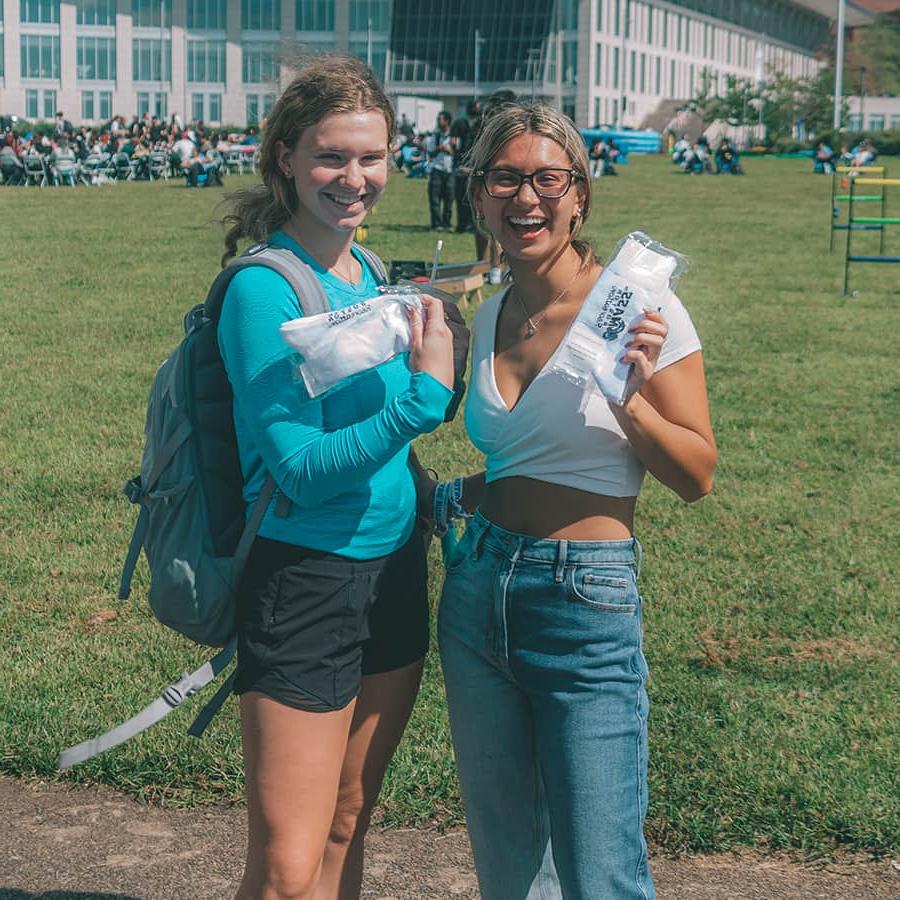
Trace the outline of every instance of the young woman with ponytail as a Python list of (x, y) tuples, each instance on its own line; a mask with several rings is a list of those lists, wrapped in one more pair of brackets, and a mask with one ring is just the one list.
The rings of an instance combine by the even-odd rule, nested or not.
[[(233, 411), (248, 508), (258, 495), (268, 471), (291, 504), (286, 516), (278, 516), (273, 503), (260, 527), (239, 592), (238, 669), (235, 690), (239, 694), (249, 823), (246, 869), (237, 895), (240, 900), (279, 898), (358, 898), (366, 828), (386, 769), (403, 732), (418, 689), (428, 638), (425, 545), (416, 523), (416, 485), (409, 466), (410, 440), (442, 423), (454, 383), (452, 338), (439, 301), (425, 297), (426, 316), (412, 318), (413, 346), (408, 362), (400, 356), (317, 399), (310, 399), (294, 373), (295, 359), (279, 333), (280, 324), (303, 314), (288, 282), (270, 268), (248, 267), (232, 277), (219, 324), (219, 344), (234, 394)], [(268, 119), (260, 153), (261, 184), (234, 195), (223, 264), (246, 238), (290, 249), (314, 269), (334, 310), (374, 295), (375, 275), (352, 247), (354, 232), (386, 186), (393, 111), (377, 80), (363, 64), (349, 57), (318, 58), (305, 66), (278, 99)]]

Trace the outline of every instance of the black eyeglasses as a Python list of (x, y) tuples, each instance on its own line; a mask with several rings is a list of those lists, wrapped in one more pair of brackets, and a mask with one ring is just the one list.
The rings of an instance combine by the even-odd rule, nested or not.
[(528, 181), (536, 194), (544, 199), (557, 199), (563, 197), (569, 190), (573, 182), (582, 176), (572, 169), (554, 168), (543, 168), (527, 174), (504, 168), (477, 170), (474, 175), (481, 180), (488, 195), (496, 199), (510, 199), (517, 195), (524, 182)]

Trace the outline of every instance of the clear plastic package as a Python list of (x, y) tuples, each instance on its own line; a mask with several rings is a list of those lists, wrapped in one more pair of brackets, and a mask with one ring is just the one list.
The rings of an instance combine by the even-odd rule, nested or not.
[(379, 295), (347, 307), (313, 316), (300, 318), (284, 323), (280, 330), (285, 341), (300, 354), (299, 374), (310, 397), (319, 397), (347, 378), (377, 366), (410, 349), (411, 334), (408, 312), (411, 307), (425, 315), (419, 289), (411, 285), (379, 287)]
[(586, 389), (594, 382), (607, 399), (620, 406), (627, 400), (628, 379), (633, 365), (619, 362), (631, 337), (628, 329), (643, 317), (646, 310), (656, 310), (665, 318), (667, 304), (679, 277), (689, 268), (687, 258), (655, 241), (643, 232), (631, 232), (622, 239), (594, 287), (585, 300), (549, 370)]

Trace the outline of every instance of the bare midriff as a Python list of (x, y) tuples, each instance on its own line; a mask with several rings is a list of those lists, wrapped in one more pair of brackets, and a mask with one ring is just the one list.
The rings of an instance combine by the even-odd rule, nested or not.
[(500, 479), (485, 486), (479, 509), (487, 519), (507, 530), (536, 537), (563, 540), (622, 540), (631, 538), (636, 497), (618, 497), (596, 494), (570, 487), (518, 476)]

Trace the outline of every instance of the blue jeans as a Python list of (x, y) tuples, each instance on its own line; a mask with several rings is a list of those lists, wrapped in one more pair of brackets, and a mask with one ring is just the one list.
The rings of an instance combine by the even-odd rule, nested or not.
[(637, 583), (641, 548), (637, 541), (561, 541), (535, 538), (501, 529), (477, 513), (450, 558), (440, 606), (438, 631), (453, 741), (482, 900), (648, 900), (655, 897), (642, 830), (647, 804), (647, 667), (642, 651), (640, 598)]

